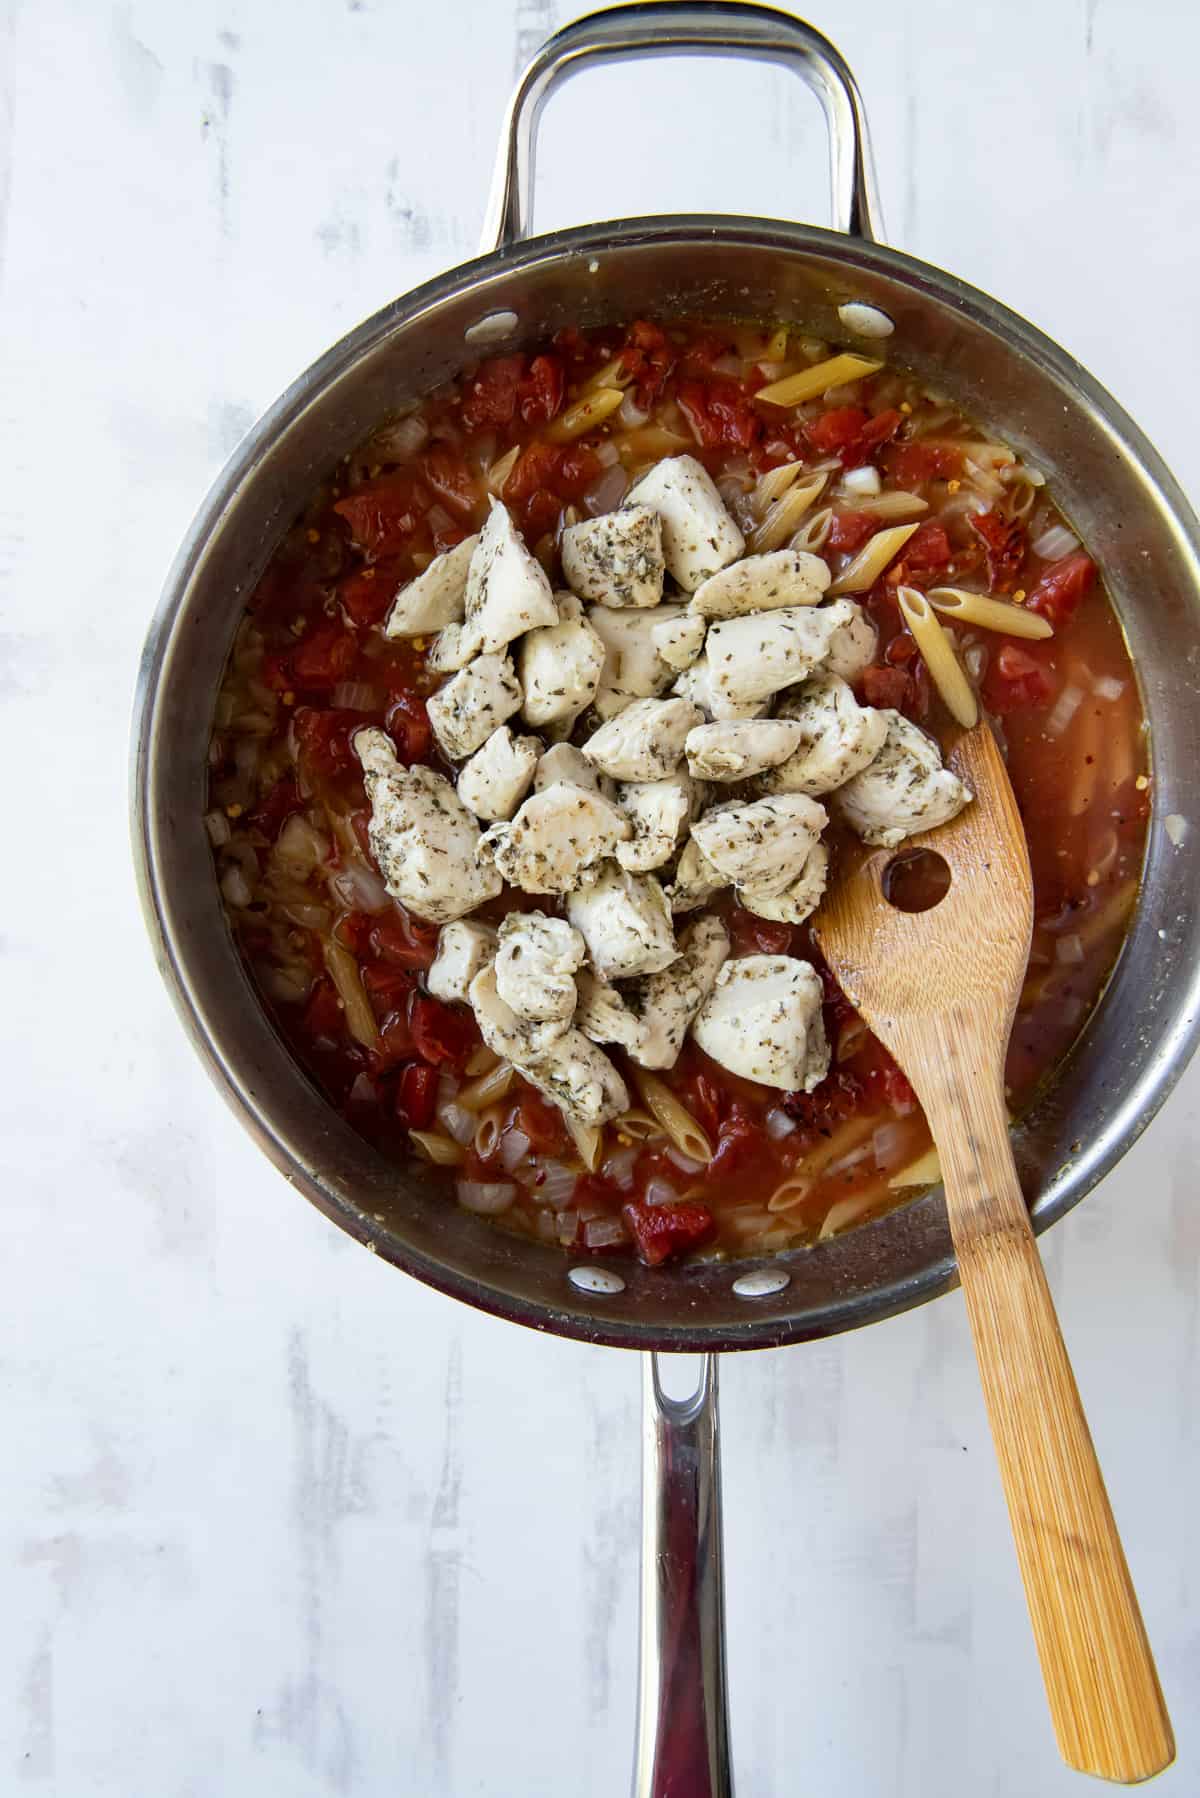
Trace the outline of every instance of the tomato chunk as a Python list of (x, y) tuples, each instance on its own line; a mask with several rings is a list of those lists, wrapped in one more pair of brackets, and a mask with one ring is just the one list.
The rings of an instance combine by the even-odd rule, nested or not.
[(1076, 551), (1051, 564), (1039, 578), (1026, 603), (1026, 608), (1047, 619), (1056, 630), (1071, 622), (1080, 602), (1090, 591), (1096, 574), (1095, 564), (1085, 552)]
[(426, 1130), (434, 1120), (439, 1074), (434, 1066), (415, 1062), (403, 1068), (395, 1091), (395, 1104), (398, 1117), (410, 1129)]
[(525, 358), (522, 354), (487, 360), (482, 363), (473, 380), (468, 383), (462, 409), (462, 420), (470, 430), (482, 426), (500, 426), (511, 424), (516, 414), (519, 391), (525, 367)]
[(911, 689), (910, 675), (902, 668), (884, 665), (872, 665), (865, 669), (862, 676), (862, 691), (866, 702), (873, 707), (902, 710), (909, 697)]
[(359, 767), (351, 745), (351, 736), (364, 720), (358, 712), (300, 707), (294, 714), (293, 726), (301, 769), (309, 779), (335, 778)]
[(893, 436), (903, 423), (902, 415), (896, 409), (888, 409), (873, 416), (860, 407), (848, 406), (831, 409), (803, 426), (804, 434), (810, 445), (822, 455), (838, 455), (846, 468), (859, 466), (868, 461), (875, 450)]
[(371, 921), (369, 932), (370, 947), (374, 955), (403, 969), (423, 971), (431, 966), (436, 954), (439, 931), (437, 926), (418, 919), (397, 904), (394, 916)]
[(478, 496), (475, 482), (461, 453), (448, 443), (437, 443), (429, 450), (424, 459), (424, 473), (429, 484), (443, 504), (462, 517), (468, 516), (475, 506)]
[(398, 549), (417, 529), (430, 503), (431, 495), (411, 470), (404, 470), (366, 483), (334, 504), (333, 510), (347, 522), (354, 540), (373, 555)]
[(261, 831), (272, 841), (277, 838), (284, 824), (290, 816), (303, 809), (304, 802), (300, 794), (294, 776), (287, 774), (277, 781), (251, 814), (249, 821), (251, 825)]
[(670, 1257), (688, 1252), (709, 1240), (715, 1231), (715, 1221), (707, 1205), (692, 1200), (664, 1206), (649, 1206), (637, 1200), (624, 1204), (623, 1215), (641, 1260), (650, 1267), (659, 1266)]
[(345, 578), (339, 583), (338, 597), (344, 610), (353, 623), (361, 627), (367, 627), (381, 622), (388, 612), (400, 582), (400, 577), (395, 559), (390, 558), (384, 562), (363, 568)]
[(727, 378), (706, 382), (688, 380), (679, 382), (677, 399), (700, 446), (707, 449), (726, 447), (749, 449), (757, 442), (764, 430), (763, 422), (755, 412), (748, 396), (740, 385)]
[(982, 687), (984, 703), (990, 711), (1003, 717), (1026, 706), (1035, 708), (1044, 706), (1053, 695), (1056, 685), (1052, 671), (1030, 651), (1007, 641), (991, 660)]
[(885, 579), (890, 586), (918, 585), (946, 567), (952, 558), (952, 551), (945, 528), (936, 520), (926, 520), (920, 524), (903, 548), (900, 559), (888, 570)]
[(519, 406), (522, 418), (527, 423), (545, 423), (551, 421), (562, 408), (565, 395), (566, 380), (565, 369), (561, 360), (554, 355), (541, 355), (534, 358), (520, 389)]
[(525, 1086), (522, 1091), (518, 1104), (518, 1127), (528, 1139), (533, 1153), (539, 1156), (554, 1156), (565, 1148), (567, 1139), (565, 1126), (560, 1111), (531, 1087)]
[(354, 634), (331, 622), (317, 628), (291, 652), (290, 663), (295, 686), (310, 691), (331, 690), (348, 676), (357, 658), (357, 642)]
[(931, 480), (952, 478), (962, 472), (962, 450), (958, 445), (918, 441), (911, 443), (893, 444), (884, 450), (882, 460), (887, 473), (900, 488), (912, 488)]
[(398, 759), (407, 766), (428, 761), (432, 750), (433, 736), (425, 701), (420, 695), (407, 691), (400, 691), (386, 713), (385, 727), (396, 748)]
[(872, 513), (834, 509), (830, 531), (824, 547), (831, 552), (853, 554), (880, 528), (881, 521)]
[(463, 1008), (452, 1008), (426, 995), (416, 993), (412, 1003), (410, 1019), (414, 1045), (421, 1058), (434, 1065), (445, 1065), (459, 1072), (480, 1040), (471, 1012)]
[(1018, 520), (1009, 519), (994, 510), (983, 514), (971, 514), (968, 522), (983, 544), (986, 556), (989, 584), (996, 592), (1011, 591), (1025, 559), (1027, 547), (1025, 529)]

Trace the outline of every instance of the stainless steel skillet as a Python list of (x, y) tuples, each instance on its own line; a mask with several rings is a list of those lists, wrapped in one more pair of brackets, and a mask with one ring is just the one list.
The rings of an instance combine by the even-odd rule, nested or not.
[[(766, 1264), (672, 1270), (571, 1268), (555, 1250), (510, 1240), (449, 1205), (427, 1170), (400, 1177), (332, 1113), (289, 1057), (246, 980), (224, 923), (203, 827), (206, 752), (216, 688), (247, 592), (315, 483), (387, 413), (493, 346), (522, 343), (563, 326), (687, 312), (794, 319), (835, 342), (849, 341), (836, 309), (850, 299), (881, 307), (896, 324), (888, 351), (994, 425), (1041, 467), (1102, 565), (1130, 643), (1152, 732), (1154, 816), (1140, 901), (1115, 977), (1075, 1051), (1016, 1135), (1017, 1158), (1039, 1230), (1077, 1203), (1143, 1130), (1195, 1047), (1200, 969), (1200, 838), (1163, 822), (1190, 814), (1200, 744), (1195, 646), (1200, 638), (1200, 531), (1172, 477), (1131, 420), (1068, 354), (986, 295), (881, 243), (864, 112), (851, 74), (831, 44), (796, 19), (755, 6), (659, 3), (597, 14), (559, 32), (530, 64), (509, 110), (482, 256), (398, 299), (332, 348), (285, 392), (245, 440), (202, 507), (172, 569), (142, 662), (135, 731), (132, 818), (143, 900), (159, 963), (202, 1059), (253, 1135), (292, 1183), (342, 1227), (407, 1272), (457, 1298), (533, 1328), (616, 1346), (708, 1354), (702, 1388), (690, 1404), (665, 1400), (652, 1358), (646, 1367), (646, 1481), (640, 1794), (728, 1792), (720, 1590), (715, 1351), (798, 1342), (870, 1322), (944, 1292), (954, 1282), (950, 1243), (938, 1194), (808, 1252)], [(743, 55), (785, 63), (819, 93), (831, 131), (834, 229), (704, 214), (618, 221), (527, 239), (538, 109), (554, 85), (592, 60), (680, 52)]]

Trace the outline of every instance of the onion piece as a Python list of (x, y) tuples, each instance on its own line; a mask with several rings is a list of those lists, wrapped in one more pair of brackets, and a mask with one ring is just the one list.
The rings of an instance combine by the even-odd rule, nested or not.
[(1081, 964), (1085, 958), (1085, 950), (1081, 936), (1077, 933), (1071, 933), (1058, 938), (1055, 944), (1055, 959), (1058, 963), (1073, 966)]
[(530, 1148), (530, 1140), (521, 1130), (513, 1128), (505, 1132), (501, 1138), (500, 1159), (505, 1172), (511, 1175), (514, 1171), (528, 1156)]
[(281, 907), (282, 915), (300, 928), (318, 931), (328, 930), (332, 921), (331, 914), (328, 907), (305, 901), (287, 903)]
[(649, 1181), (642, 1197), (645, 1204), (652, 1206), (664, 1206), (677, 1202), (679, 1195), (674, 1186), (666, 1180), (656, 1177)]
[(767, 1113), (765, 1121), (765, 1133), (771, 1141), (779, 1141), (796, 1131), (797, 1123), (784, 1109), (776, 1107)]
[(385, 884), (377, 872), (360, 862), (354, 861), (346, 864), (328, 876), (328, 886), (338, 901), (348, 909), (374, 914), (384, 911), (390, 903)]
[(583, 1229), (583, 1245), (590, 1250), (616, 1246), (625, 1243), (628, 1239), (628, 1233), (623, 1220), (619, 1215), (611, 1214), (587, 1221)]
[(628, 1190), (632, 1187), (634, 1165), (640, 1152), (638, 1144), (616, 1149), (605, 1159), (600, 1170), (602, 1177), (623, 1190)]
[(569, 1204), (573, 1197), (578, 1175), (577, 1171), (556, 1160), (547, 1160), (542, 1164), (543, 1180), (533, 1191), (534, 1202), (551, 1206), (559, 1211)]
[(473, 1140), (478, 1121), (477, 1115), (461, 1106), (452, 1098), (439, 1104), (437, 1108), (437, 1118), (443, 1129), (456, 1143), (465, 1146)]
[(1068, 683), (1063, 689), (1047, 717), (1045, 727), (1046, 734), (1052, 737), (1058, 737), (1067, 729), (1084, 697), (1083, 689), (1074, 683)]
[(1055, 561), (1080, 548), (1078, 537), (1062, 524), (1054, 523), (1030, 543), (1030, 549), (1035, 556), (1048, 561)]
[(223, 896), (229, 904), (237, 908), (244, 908), (252, 902), (253, 892), (241, 867), (235, 864), (227, 868), (220, 881), (220, 886)]
[(870, 497), (879, 496), (883, 487), (878, 469), (868, 466), (849, 469), (842, 478), (840, 485), (841, 492), (849, 496), (858, 497), (863, 496)]
[(332, 691), (330, 703), (335, 710), (372, 711), (379, 709), (382, 703), (381, 697), (377, 689), (369, 683), (358, 681), (339, 682)]
[(281, 830), (273, 851), (274, 857), (291, 871), (306, 873), (324, 862), (329, 852), (329, 842), (304, 816), (296, 814), (286, 820)]
[(648, 422), (650, 415), (649, 411), (638, 404), (632, 387), (626, 391), (617, 417), (622, 426), (631, 429), (640, 428)]
[(1125, 689), (1125, 683), (1110, 676), (1093, 677), (1093, 691), (1100, 698), (1109, 702), (1113, 702), (1120, 698)]
[(888, 1121), (876, 1127), (871, 1140), (876, 1166), (880, 1171), (896, 1166), (900, 1160), (909, 1133), (905, 1126), (893, 1121)]
[(518, 1194), (518, 1187), (513, 1182), (482, 1182), (459, 1179), (456, 1183), (456, 1193), (460, 1206), (478, 1215), (489, 1216), (499, 1215), (511, 1207)]
[(582, 497), (583, 506), (590, 515), (596, 516), (614, 511), (619, 507), (629, 486), (628, 471), (617, 461), (607, 467), (585, 491)]
[(229, 842), (232, 834), (230, 822), (224, 813), (217, 809), (204, 814), (204, 822), (212, 847), (221, 847)]
[(429, 427), (418, 412), (384, 426), (370, 439), (367, 449), (382, 460), (409, 460), (419, 454), (429, 439)]
[(699, 1161), (689, 1156), (674, 1143), (669, 1143), (665, 1152), (668, 1159), (682, 1171), (690, 1175), (703, 1174), (707, 1163)]

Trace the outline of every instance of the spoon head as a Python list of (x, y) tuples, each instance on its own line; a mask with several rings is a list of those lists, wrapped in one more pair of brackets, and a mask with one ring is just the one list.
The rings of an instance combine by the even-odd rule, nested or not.
[[(983, 1016), (1004, 1051), (1027, 964), (1033, 925), (1032, 878), (1024, 830), (1004, 764), (990, 728), (983, 722), (956, 739), (946, 761), (976, 796), (951, 823), (909, 838), (896, 849), (852, 848), (839, 858), (822, 903), (811, 922), (815, 937), (845, 993), (875, 1033), (904, 1065), (905, 1055), (896, 1053), (909, 1026), (932, 1022), (961, 1007)], [(900, 896), (892, 865), (923, 850), (944, 861), (950, 880), (943, 897), (927, 910), (901, 910), (887, 895)]]

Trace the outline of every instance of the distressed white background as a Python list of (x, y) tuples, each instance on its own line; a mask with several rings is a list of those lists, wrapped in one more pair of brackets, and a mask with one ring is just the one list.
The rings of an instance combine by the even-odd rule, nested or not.
[[(456, 1308), (363, 1254), (300, 1200), (254, 1151), (203, 1078), (151, 969), (129, 875), (124, 796), (127, 719), (139, 645), (172, 551), (206, 486), (253, 417), (321, 347), (397, 292), (473, 253), (495, 133), (517, 59), (569, 13), (549, 0), (290, 0), (0, 1), (0, 536), (3, 813), (3, 1199), (0, 1790), (92, 1798), (324, 1798), (327, 1793), (609, 1798), (627, 1788), (634, 1707), (638, 1368), (634, 1359), (540, 1339)], [(743, 1798), (1053, 1798), (1082, 1789), (1055, 1760), (957, 1297), (852, 1338), (724, 1364), (732, 1733)], [(1197, 12), (1182, 0), (1011, 0), (1002, 8), (813, 0), (857, 72), (871, 113), (892, 240), (1001, 296), (1069, 345), (1125, 401), (1196, 493)], [(1120, 1170), (1046, 1242), (1046, 1255), (1178, 1726), (1183, 1757), (1163, 1791), (1199, 1791), (1198, 1078), (1194, 1074)], [(538, 218), (547, 225), (659, 206), (823, 217), (823, 141), (815, 106), (780, 73), (701, 63), (601, 74), (572, 86), (547, 117)]]

